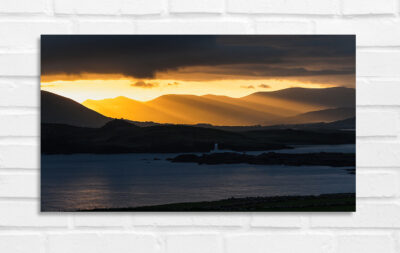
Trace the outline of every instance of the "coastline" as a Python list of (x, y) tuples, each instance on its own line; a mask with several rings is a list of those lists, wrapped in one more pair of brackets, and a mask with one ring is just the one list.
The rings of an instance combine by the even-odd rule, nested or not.
[(135, 207), (117, 208), (105, 208), (82, 210), (76, 210), (80, 212), (139, 212), (144, 211), (161, 212), (209, 212), (218, 211), (235, 212), (250, 211), (257, 212), (261, 211), (266, 212), (317, 212), (356, 212), (356, 198), (355, 193), (335, 193), (333, 194), (310, 195), (304, 196), (287, 196), (265, 197), (255, 197), (233, 198), (225, 199), (214, 201), (190, 202), (165, 204), (161, 205)]

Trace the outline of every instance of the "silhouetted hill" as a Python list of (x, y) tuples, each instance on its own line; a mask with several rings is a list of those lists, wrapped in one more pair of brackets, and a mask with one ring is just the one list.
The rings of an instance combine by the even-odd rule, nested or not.
[(42, 90), (41, 93), (41, 123), (56, 123), (72, 125), (77, 126), (94, 127), (98, 127), (102, 126), (106, 123), (112, 119), (106, 117), (102, 115), (97, 112), (87, 108), (76, 102), (68, 98), (61, 96)]
[(323, 122), (322, 122), (306, 124), (289, 124), (268, 126), (260, 127), (263, 129), (296, 129), (311, 130), (316, 131), (333, 130), (337, 131), (338, 130), (355, 130), (356, 126), (356, 121), (355, 117), (354, 117), (346, 119), (327, 123)]
[(213, 149), (215, 143), (218, 143), (221, 149), (240, 151), (265, 150), (289, 148), (286, 144), (327, 144), (354, 143), (354, 132), (342, 132), (334, 131), (326, 132), (283, 130), (268, 130), (262, 131), (236, 132), (225, 131), (217, 129), (178, 125), (160, 125), (145, 127), (139, 127), (123, 120), (114, 120), (99, 128), (93, 128), (79, 127), (61, 124), (42, 124), (42, 130), (41, 141), (42, 153), (54, 154), (61, 153), (156, 153), (193, 152), (207, 152)]
[(345, 119), (353, 117), (355, 117), (355, 108), (352, 108), (346, 107), (344, 108), (338, 108), (321, 110), (309, 112), (303, 114), (295, 115), (297, 116), (287, 118), (281, 121), (282, 123), (289, 124), (297, 124), (307, 122), (307, 123), (326, 122), (331, 122)]
[(327, 123), (321, 122), (306, 124), (283, 124), (267, 126), (256, 125), (250, 126), (215, 126), (208, 124), (199, 124), (193, 126), (208, 128), (213, 128), (227, 131), (240, 132), (258, 130), (284, 129), (299, 129), (320, 131), (327, 130), (355, 130), (355, 117), (346, 119)]
[(356, 119), (357, 118), (353, 117), (351, 118), (350, 118), (333, 122), (329, 123), (328, 124), (327, 122), (325, 127), (333, 129), (333, 128), (336, 129), (351, 130), (355, 130), (356, 128)]
[(302, 88), (298, 87), (285, 89), (269, 92), (257, 92), (244, 97), (244, 99), (249, 100), (264, 98), (262, 99), (268, 99), (282, 100), (282, 102), (289, 101), (294, 103), (298, 103), (308, 105), (312, 105), (326, 108), (349, 107), (355, 107), (355, 89), (351, 88), (342, 87), (338, 87), (319, 89)]
[(42, 153), (132, 153), (137, 152), (144, 153), (202, 152), (207, 152), (211, 150), (215, 143), (219, 143), (220, 147), (233, 150), (264, 150), (285, 148), (287, 146), (280, 144), (275, 144), (263, 141), (261, 142), (245, 136), (239, 133), (230, 132), (214, 129), (177, 125), (161, 125), (145, 127), (139, 127), (122, 120), (114, 120), (99, 128), (93, 128), (77, 127), (60, 124), (42, 124), (42, 140), (41, 145), (42, 149)]
[(355, 132), (349, 131), (340, 131), (324, 129), (320, 130), (316, 129), (265, 129), (263, 130), (257, 130), (242, 132), (241, 133), (251, 138), (256, 139), (260, 141), (266, 141), (274, 143), (278, 143), (290, 145), (311, 144), (355, 144)]
[[(267, 125), (287, 123), (288, 117), (293, 117), (307, 112), (328, 109), (335, 107), (349, 107), (354, 106), (355, 98), (355, 94), (354, 89), (338, 87), (339, 88), (315, 89), (293, 88), (272, 92), (258, 92), (242, 98), (233, 98), (225, 96), (207, 95), (203, 96), (187, 95), (164, 95), (150, 101), (144, 102), (137, 101), (124, 97), (119, 97), (111, 99), (95, 100), (87, 100), (82, 104), (87, 107), (110, 117), (127, 119), (133, 121), (142, 121), (162, 123), (185, 124), (193, 124), (206, 123), (214, 125), (238, 125), (245, 126), (261, 124), (262, 125)], [(337, 110), (337, 117), (328, 117), (334, 113), (316, 113), (308, 115), (299, 116), (293, 123), (307, 123), (310, 118), (312, 122), (332, 121), (338, 119), (343, 119), (354, 115), (344, 114), (340, 116)]]
[(128, 129), (139, 128), (139, 126), (137, 126), (133, 123), (129, 121), (114, 119), (108, 122), (103, 126), (101, 128), (105, 130), (115, 130), (115, 131)]

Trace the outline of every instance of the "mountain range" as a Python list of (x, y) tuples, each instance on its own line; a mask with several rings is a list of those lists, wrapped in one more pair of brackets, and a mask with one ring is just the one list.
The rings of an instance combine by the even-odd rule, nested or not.
[(68, 98), (45, 91), (41, 91), (41, 99), (42, 123), (57, 123), (87, 127), (100, 127), (114, 118), (125, 119), (140, 126), (146, 126), (158, 124), (184, 124), (188, 125), (207, 124), (217, 126), (248, 126), (259, 125), (266, 126), (282, 124), (302, 124), (324, 122), (333, 122), (355, 117), (355, 90), (350, 88), (337, 87), (321, 89), (292, 88), (270, 92), (257, 92), (241, 98), (234, 98), (225, 96), (209, 95), (198, 96), (192, 95), (164, 95), (146, 102), (137, 101), (123, 96), (100, 100), (87, 100), (80, 104)]
[[(355, 90), (344, 88), (325, 89), (317, 91), (297, 88), (278, 92), (256, 93), (240, 98), (210, 95), (201, 96), (187, 95), (165, 95), (147, 102), (140, 102), (124, 97), (100, 100), (88, 100), (81, 104), (68, 98), (44, 91), (41, 92), (41, 140), (43, 153), (106, 153), (157, 152), (206, 152), (213, 148), (214, 144), (218, 143), (220, 148), (239, 151), (248, 150), (264, 150), (290, 148), (286, 145), (303, 144), (333, 144), (354, 143), (355, 131), (341, 131), (341, 129), (354, 129), (355, 119), (354, 98), (350, 95)], [(338, 100), (330, 99), (321, 99), (314, 96), (324, 96), (332, 90)]]
[(111, 118), (124, 118), (132, 121), (180, 124), (196, 124), (205, 123), (215, 125), (239, 125), (243, 126), (258, 125), (291, 124), (297, 124), (321, 122), (329, 122), (346, 119), (355, 116), (355, 90), (350, 88), (337, 87), (322, 89), (291, 88), (272, 92), (257, 92), (241, 98), (234, 98), (225, 96), (209, 95), (198, 96), (192, 95), (164, 95), (146, 102), (137, 101), (123, 96), (100, 100), (87, 100), (82, 103), (84, 106)]

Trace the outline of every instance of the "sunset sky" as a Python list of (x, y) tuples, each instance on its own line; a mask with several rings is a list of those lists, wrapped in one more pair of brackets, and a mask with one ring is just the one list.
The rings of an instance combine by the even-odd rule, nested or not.
[(150, 100), (165, 94), (190, 94), (199, 95), (210, 94), (240, 97), (259, 91), (271, 91), (291, 87), (300, 87), (317, 88), (338, 86), (355, 87), (355, 37), (351, 35), (335, 36), (235, 36), (157, 35), (97, 36), (44, 35), (41, 39), (41, 89), (74, 99), (80, 103), (88, 99), (101, 99), (123, 96), (142, 101)]

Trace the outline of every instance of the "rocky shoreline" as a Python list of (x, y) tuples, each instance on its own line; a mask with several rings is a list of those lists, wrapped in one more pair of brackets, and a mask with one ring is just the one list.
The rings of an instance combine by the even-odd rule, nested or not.
[(355, 153), (331, 153), (323, 152), (315, 153), (297, 154), (281, 153), (269, 152), (256, 155), (249, 155), (244, 153), (230, 152), (225, 152), (223, 153), (216, 153), (199, 155), (191, 154), (184, 154), (168, 159), (172, 162), (184, 163), (213, 164), (234, 164), (241, 163), (265, 165), (284, 165), (295, 166), (310, 165), (329, 166), (338, 167), (355, 166)]

